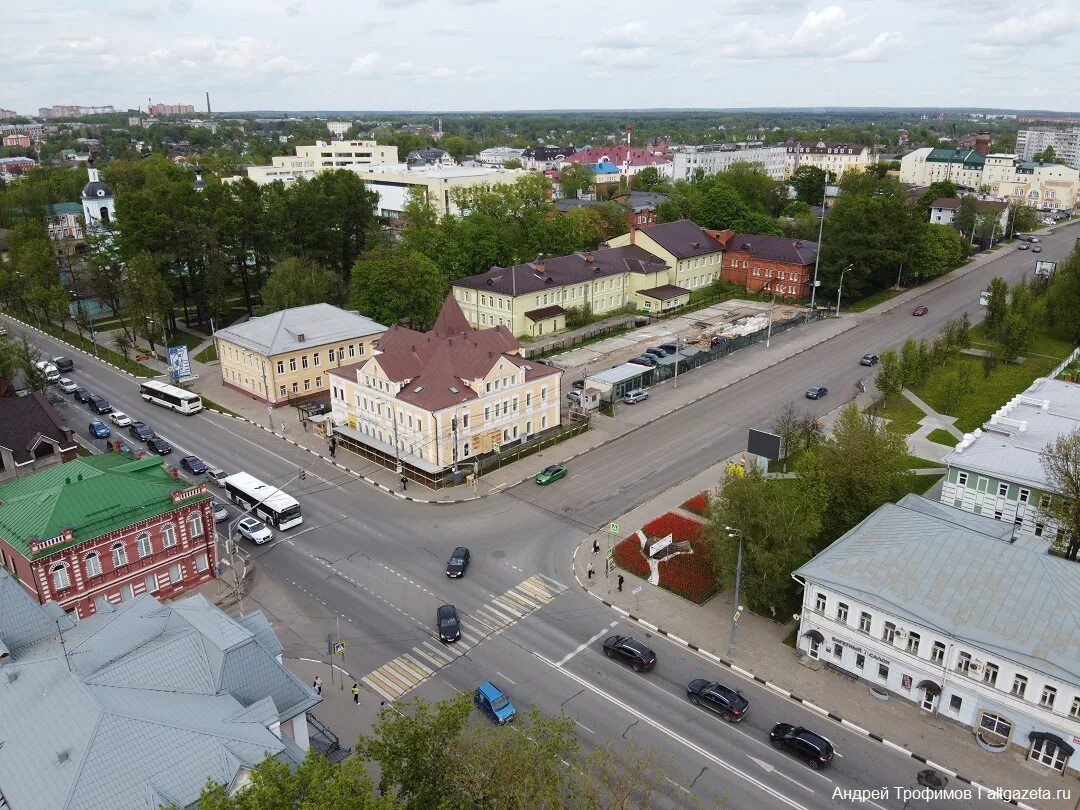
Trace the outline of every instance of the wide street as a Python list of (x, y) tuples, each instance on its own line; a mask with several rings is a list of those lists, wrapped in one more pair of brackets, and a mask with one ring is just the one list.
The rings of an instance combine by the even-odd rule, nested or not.
[[(588, 535), (631, 508), (745, 447), (748, 427), (769, 428), (776, 413), (792, 400), (820, 416), (849, 399), (868, 370), (857, 363), (862, 353), (898, 347), (907, 337), (927, 337), (964, 312), (981, 319), (978, 294), (995, 274), (1013, 282), (1033, 271), (1035, 259), (1063, 260), (1072, 247), (1076, 228), (1072, 225), (1044, 238), (1041, 256), (1005, 247), (989, 266), (958, 278), (887, 312), (852, 315), (857, 327), (573, 460), (568, 478), (543, 489), (528, 483), (474, 502), (438, 506), (407, 502), (386, 494), (251, 424), (210, 413), (185, 418), (141, 401), (135, 380), (78, 353), (72, 378), (134, 417), (146, 421), (176, 447), (169, 464), (190, 452), (230, 472), (243, 470), (285, 489), (301, 501), (305, 522), (261, 547), (245, 546), (257, 573), (244, 610), (265, 609), (290, 657), (325, 658), (327, 635), (347, 641), (342, 667), (363, 682), (372, 702), (416, 693), (435, 699), (493, 678), (521, 708), (533, 704), (546, 713), (573, 716), (586, 748), (610, 743), (620, 757), (627, 753), (624, 740), (659, 749), (669, 758), (667, 800), (674, 806), (713, 806), (724, 796), (730, 807), (836, 807), (835, 788), (915, 787), (917, 763), (836, 725), (661, 638), (649, 638), (576, 588), (569, 555)], [(818, 773), (769, 745), (768, 730), (777, 720), (803, 724), (831, 738), (839, 755), (830, 769)], [(686, 701), (685, 684), (694, 677), (715, 678), (740, 689), (752, 704), (745, 722), (731, 725)], [(601, 654), (602, 638), (617, 631), (635, 635), (655, 648), (659, 661), (653, 672), (638, 675)], [(440, 645), (434, 630), (434, 610), (445, 602), (458, 606), (466, 636), (456, 645)], [(446, 558), (456, 544), (470, 547), (473, 561), (464, 579), (450, 580), (444, 574)], [(60, 411), (83, 437), (93, 415), (71, 400)], [(72, 354), (63, 345), (37, 332), (28, 333), (45, 355)], [(817, 403), (802, 399), (806, 387), (828, 385), (830, 395)], [(900, 810), (906, 803), (892, 795), (871, 804)], [(928, 305), (929, 314), (915, 319), (910, 312), (916, 303)], [(658, 385), (653, 397), (664, 397), (670, 388)], [(760, 343), (742, 352), (768, 353)], [(925, 805), (963, 807), (963, 801)], [(16, 337), (22, 330), (10, 321), (6, 325)], [(709, 365), (693, 374), (710, 375)]]

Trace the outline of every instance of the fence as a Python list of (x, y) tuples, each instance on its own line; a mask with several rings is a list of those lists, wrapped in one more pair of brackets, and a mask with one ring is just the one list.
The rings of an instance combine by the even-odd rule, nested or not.
[(527, 358), (541, 356), (551, 352), (568, 349), (580, 344), (614, 333), (620, 333), (634, 327), (638, 318), (645, 318), (640, 315), (636, 316), (632, 315), (609, 321), (584, 328), (579, 332), (559, 338), (546, 339), (539, 345), (522, 346), (522, 355)]
[(585, 432), (589, 426), (589, 419), (587, 415), (572, 413), (570, 417), (570, 424), (563, 424), (529, 440), (498, 453), (491, 453), (479, 460), (479, 471), (481, 475), (487, 472), (500, 468), (502, 463), (510, 464), (518, 461), (522, 458), (539, 452), (546, 447), (550, 447)]

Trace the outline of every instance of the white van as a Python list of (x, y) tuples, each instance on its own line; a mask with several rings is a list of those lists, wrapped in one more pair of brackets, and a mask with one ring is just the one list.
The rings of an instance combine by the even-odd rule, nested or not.
[(47, 382), (51, 383), (59, 381), (60, 377), (60, 373), (56, 366), (52, 363), (47, 361), (38, 361), (34, 364), (45, 376)]

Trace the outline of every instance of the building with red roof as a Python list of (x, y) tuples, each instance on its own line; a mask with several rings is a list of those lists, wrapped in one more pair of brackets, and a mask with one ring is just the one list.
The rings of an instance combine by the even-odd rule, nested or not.
[(591, 147), (586, 147), (565, 158), (562, 164), (575, 163), (592, 166), (597, 169), (597, 183), (631, 177), (643, 168), (655, 167), (662, 176), (670, 179), (672, 175), (672, 161), (670, 157), (652, 150), (622, 144)]

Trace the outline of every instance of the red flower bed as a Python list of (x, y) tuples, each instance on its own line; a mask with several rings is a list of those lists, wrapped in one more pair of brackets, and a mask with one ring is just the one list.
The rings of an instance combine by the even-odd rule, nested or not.
[(613, 549), (613, 561), (621, 568), (642, 578), (648, 578), (650, 574), (649, 563), (641, 552), (639, 539), (635, 534), (618, 542)]
[(701, 523), (692, 519), (672, 512), (668, 512), (646, 524), (643, 528), (644, 533), (650, 538), (662, 538), (672, 534), (674, 542), (683, 541), (692, 541), (699, 538), (702, 527)]
[(709, 504), (708, 493), (702, 492), (686, 500), (681, 506), (684, 509), (700, 516), (704, 516), (706, 510)]
[(694, 554), (680, 554), (659, 563), (659, 585), (698, 604), (703, 603), (717, 592), (720, 587), (711, 566), (708, 542), (699, 537), (689, 541)]

